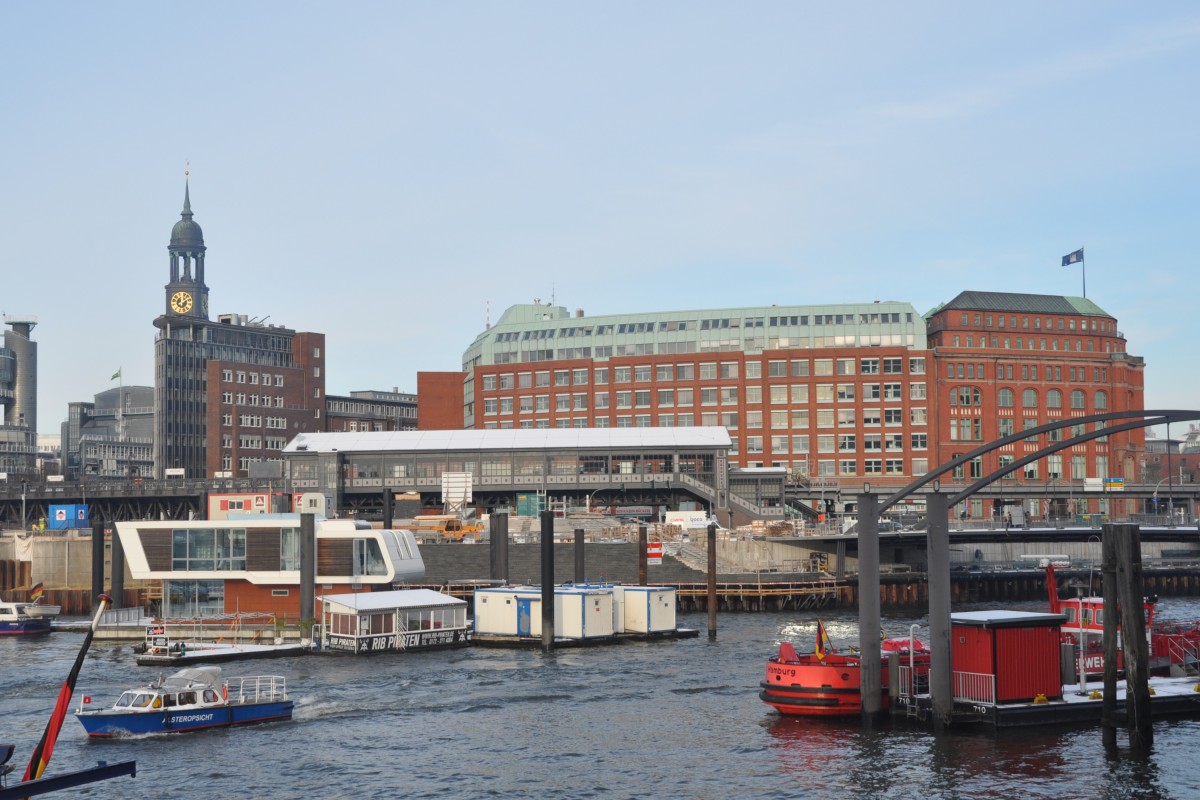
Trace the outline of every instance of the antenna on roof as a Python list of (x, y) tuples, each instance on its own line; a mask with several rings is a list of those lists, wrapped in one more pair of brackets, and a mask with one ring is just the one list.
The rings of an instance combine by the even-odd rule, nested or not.
[(490, 330), (490, 299), (485, 302), (485, 330)]
[(554, 282), (552, 282), (552, 286), (551, 305), (554, 305), (556, 300), (555, 297), (555, 286)]

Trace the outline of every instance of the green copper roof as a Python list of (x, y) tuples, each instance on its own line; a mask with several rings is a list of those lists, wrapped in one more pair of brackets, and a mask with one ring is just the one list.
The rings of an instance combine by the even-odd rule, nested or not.
[(1088, 298), (999, 292), (964, 291), (947, 303), (928, 313), (927, 317), (938, 311), (953, 310), (990, 311), (1010, 313), (1054, 314), (1071, 314), (1112, 317)]
[(204, 246), (202, 230), (198, 223), (194, 222), (190, 202), (190, 196), (188, 184), (185, 178), (185, 192), (184, 205), (180, 221), (176, 222), (172, 230), (169, 248), (204, 250)]

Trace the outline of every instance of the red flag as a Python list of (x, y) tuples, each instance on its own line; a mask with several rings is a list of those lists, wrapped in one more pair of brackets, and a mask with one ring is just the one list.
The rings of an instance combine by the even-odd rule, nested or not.
[(91, 696), (86, 695), (82, 698), (82, 702), (85, 704), (91, 704), (92, 700)]
[(106, 595), (100, 595), (98, 609), (71, 670), (62, 686), (54, 709), (41, 739), (35, 747), (22, 780), (24, 782), (41, 778), (50, 760), (59, 733), (69, 708), (71, 698), (77, 678), (101, 617), (110, 598)]
[(822, 622), (818, 620), (817, 638), (816, 643), (815, 654), (819, 660), (823, 660), (826, 655), (830, 653), (835, 652), (825, 630)]

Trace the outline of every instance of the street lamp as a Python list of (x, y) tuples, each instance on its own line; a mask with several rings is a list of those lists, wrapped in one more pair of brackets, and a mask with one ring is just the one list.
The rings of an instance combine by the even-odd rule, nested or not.
[(1047, 494), (1047, 517), (1050, 524), (1057, 526), (1058, 517), (1057, 512), (1054, 495), (1054, 489), (1059, 480), (1059, 473), (1055, 472), (1046, 473), (1048, 477)]
[(586, 509), (589, 514), (592, 509), (592, 499), (596, 493), (607, 490), (607, 487), (603, 487), (595, 490), (588, 494), (586, 504)]
[[(1154, 509), (1155, 516), (1161, 515), (1158, 498), (1158, 490), (1164, 482), (1168, 482), (1168, 478), (1164, 477), (1163, 479), (1159, 480), (1156, 484), (1152, 494), (1152, 498)], [(1169, 522), (1174, 520), (1169, 518)]]

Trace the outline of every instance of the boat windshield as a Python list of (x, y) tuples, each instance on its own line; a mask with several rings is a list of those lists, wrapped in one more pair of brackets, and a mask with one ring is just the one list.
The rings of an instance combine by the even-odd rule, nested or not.
[(125, 691), (116, 702), (115, 707), (127, 707), (131, 705), (136, 695), (136, 692)]
[(135, 700), (132, 701), (132, 706), (137, 707), (146, 707), (150, 705), (155, 696), (152, 693), (137, 693)]

